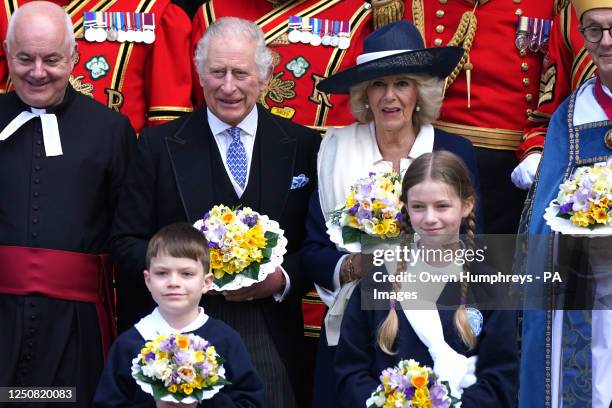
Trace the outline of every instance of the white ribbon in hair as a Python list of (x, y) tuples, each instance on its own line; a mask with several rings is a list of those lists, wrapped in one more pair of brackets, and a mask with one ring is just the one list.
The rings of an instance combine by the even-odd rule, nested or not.
[(46, 111), (36, 109), (35, 112), (23, 111), (16, 117), (4, 128), (0, 134), (0, 141), (3, 141), (7, 139), (19, 129), (19, 128), (30, 120), (36, 117), (40, 117), (41, 121), (44, 144), (46, 156), (58, 156), (63, 155), (60, 138), (56, 114), (51, 114), (43, 113)]

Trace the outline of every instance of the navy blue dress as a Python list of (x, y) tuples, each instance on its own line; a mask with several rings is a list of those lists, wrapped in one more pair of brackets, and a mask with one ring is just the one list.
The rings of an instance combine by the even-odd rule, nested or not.
[[(426, 345), (422, 343), (404, 314), (400, 304), (396, 302), (396, 310), (399, 324), (398, 333), (393, 347), (394, 355), (387, 354), (377, 345), (377, 330), (388, 315), (388, 308), (376, 307), (377, 310), (364, 310), (373, 307), (364, 307), (361, 290), (363, 286), (367, 288), (367, 281), (362, 281), (356, 288), (349, 301), (342, 323), (340, 339), (335, 351), (334, 371), (340, 404), (345, 407), (363, 407), (373, 391), (378, 386), (380, 373), (385, 369), (396, 365), (400, 360), (413, 359), (426, 366), (433, 367), (433, 361)], [(445, 340), (453, 350), (468, 357), (477, 355), (476, 371), (477, 383), (463, 390), (462, 399), (462, 408), (492, 408), (515, 407), (517, 403), (518, 391), (518, 360), (516, 342), (516, 312), (507, 310), (480, 310), (483, 318), (481, 330), (477, 337), (477, 346), (471, 350), (462, 342), (454, 326), (453, 319), (455, 311), (452, 307), (440, 307), (439, 313)], [(492, 299), (491, 290), (497, 291), (500, 287), (492, 287), (488, 284), (469, 284), (468, 305), (473, 303), (476, 299)], [(437, 303), (450, 305), (459, 299), (460, 284), (448, 282)], [(363, 296), (368, 296), (372, 293), (366, 291)]]

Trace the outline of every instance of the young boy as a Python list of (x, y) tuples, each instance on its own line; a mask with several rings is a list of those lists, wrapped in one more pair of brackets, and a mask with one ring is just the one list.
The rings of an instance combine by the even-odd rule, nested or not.
[(212, 399), (203, 401), (199, 406), (206, 407), (263, 407), (264, 392), (262, 383), (253, 366), (249, 355), (238, 333), (222, 322), (207, 316), (202, 308), (198, 306), (202, 295), (210, 289), (214, 277), (209, 271), (209, 256), (207, 241), (200, 232), (186, 223), (176, 223), (164, 227), (150, 240), (146, 257), (147, 268), (144, 272), (145, 283), (158, 307), (150, 314), (142, 319), (132, 328), (123, 333), (113, 345), (95, 395), (94, 407), (196, 407), (197, 403), (181, 404), (154, 401), (152, 395), (143, 392), (131, 375), (132, 360), (138, 355), (145, 342), (156, 338), (159, 334), (176, 332), (193, 333), (209, 341), (216, 349), (218, 354), (225, 359), (226, 379), (232, 383), (223, 387)]

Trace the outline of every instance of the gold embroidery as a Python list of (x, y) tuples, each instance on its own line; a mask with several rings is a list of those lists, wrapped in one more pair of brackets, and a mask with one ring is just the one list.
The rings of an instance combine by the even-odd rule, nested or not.
[(105, 91), (108, 95), (107, 107), (114, 110), (118, 112), (122, 106), (124, 102), (124, 97), (122, 93), (118, 91), (108, 88), (106, 88)]
[(309, 99), (311, 101), (317, 104), (322, 104), (329, 108), (333, 107), (329, 99), (329, 94), (319, 91), (317, 88), (318, 83), (324, 78), (316, 74), (312, 74), (311, 76), (313, 80), (313, 91)]
[(373, 20), (374, 29), (377, 29), (391, 23), (398, 21), (403, 18), (404, 10), (404, 2), (401, 0), (372, 0)]
[(260, 103), (268, 110), (269, 106), (266, 101), (266, 97), (277, 103), (282, 103), (286, 100), (295, 98), (296, 94), (294, 89), (296, 84), (295, 81), (289, 80), (283, 80), (281, 77), (285, 74), (284, 70), (273, 74), (267, 87), (259, 98)]
[(545, 72), (542, 76), (540, 80), (539, 92), (539, 96), (538, 107), (545, 103), (553, 100), (557, 76), (556, 65), (551, 65)]
[(81, 82), (85, 77), (81, 75), (75, 77), (71, 75), (69, 79), (69, 82), (75, 90), (85, 95), (93, 98), (93, 92), (94, 88), (93, 84)]

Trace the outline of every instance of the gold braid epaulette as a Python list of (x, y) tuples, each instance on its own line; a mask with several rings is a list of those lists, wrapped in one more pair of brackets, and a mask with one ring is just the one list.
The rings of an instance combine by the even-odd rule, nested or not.
[(460, 73), (463, 68), (471, 69), (471, 64), (469, 58), (469, 53), (474, 40), (477, 27), (477, 19), (474, 13), (470, 11), (466, 11), (462, 16), (459, 24), (455, 33), (447, 45), (454, 46), (462, 46), (464, 52), (459, 62), (447, 79), (446, 85), (447, 89), (454, 81)]
[[(477, 27), (477, 19), (474, 11), (465, 11), (462, 16), (455, 32), (448, 44), (451, 46), (461, 46), (464, 50), (463, 56), (451, 74), (447, 77), (446, 88), (450, 86), (458, 76), (463, 68), (470, 69), (472, 68), (469, 58), (469, 53), (474, 40)], [(424, 12), (423, 0), (412, 0), (412, 6), (413, 22), (421, 34), (425, 43), (426, 43), (425, 33)]]
[(372, 0), (373, 22), (374, 29), (377, 29), (386, 25), (400, 20), (403, 18), (404, 8), (404, 2), (401, 0)]

